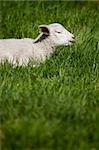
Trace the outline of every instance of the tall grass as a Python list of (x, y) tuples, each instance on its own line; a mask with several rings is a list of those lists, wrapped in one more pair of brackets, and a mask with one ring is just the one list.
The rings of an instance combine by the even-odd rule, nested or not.
[(38, 25), (43, 24), (48, 24), (54, 22), (58, 22), (62, 24), (76, 36), (76, 42), (74, 45), (66, 47), (62, 46), (57, 48), (53, 55), (38, 67), (34, 68), (30, 65), (26, 67), (19, 67), (13, 68), (12, 64), (5, 63), (4, 65), (0, 65), (0, 134), (0, 141), (1, 149), (6, 150), (66, 150), (64, 149), (71, 150), (71, 149), (78, 150), (99, 150), (99, 5), (98, 1), (94, 2), (66, 2), (58, 1), (52, 2), (48, 1), (38, 2), (26, 1), (22, 2), (14, 1), (5, 1), (7, 2), (0, 1), (0, 38), (25, 38), (23, 37), (35, 38), (38, 34)]

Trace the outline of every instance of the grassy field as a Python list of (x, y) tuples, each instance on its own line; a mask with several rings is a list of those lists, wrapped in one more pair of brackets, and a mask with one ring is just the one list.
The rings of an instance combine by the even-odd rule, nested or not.
[(43, 24), (48, 24), (54, 22), (58, 22), (62, 24), (76, 36), (76, 42), (74, 45), (66, 47), (62, 46), (57, 48), (54, 54), (47, 60), (38, 67), (34, 68), (30, 65), (26, 67), (18, 67), (14, 68), (9, 64), (0, 65), (0, 145), (2, 150), (99, 150), (99, 2), (63, 2), (59, 1), (53, 2), (27, 2), (0, 1), (0, 38), (25, 38), (23, 37), (35, 38), (38, 34), (38, 25)]

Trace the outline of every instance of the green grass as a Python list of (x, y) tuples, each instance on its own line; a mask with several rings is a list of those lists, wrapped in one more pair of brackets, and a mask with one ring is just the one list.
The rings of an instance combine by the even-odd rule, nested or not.
[(74, 34), (76, 38), (76, 42), (74, 45), (66, 47), (62, 46), (57, 48), (54, 54), (47, 60), (38, 67), (34, 68), (30, 65), (26, 67), (19, 67), (13, 68), (11, 64), (6, 63), (0, 66), (0, 144), (2, 150), (73, 150), (99, 150), (99, 2), (57, 2), (31, 2), (20, 2), (0, 1), (0, 38), (25, 38), (23, 37), (35, 38), (38, 34), (38, 25), (43, 24), (48, 24), (54, 22), (62, 23), (66, 28)]

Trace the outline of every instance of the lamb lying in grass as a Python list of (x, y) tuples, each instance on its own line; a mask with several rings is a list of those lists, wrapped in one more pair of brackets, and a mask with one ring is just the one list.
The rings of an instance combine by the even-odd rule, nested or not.
[(46, 25), (40, 25), (39, 27), (40, 31), (40, 35), (34, 40), (29, 38), (19, 39), (1, 39), (0, 42), (0, 62), (4, 62), (7, 58), (8, 62), (9, 62), (15, 65), (26, 65), (28, 64), (30, 59), (37, 61), (45, 60), (50, 54), (54, 52), (55, 48), (56, 47), (60, 45), (70, 45), (74, 40), (74, 35), (72, 34), (64, 28), (61, 24), (57, 23), (52, 23), (54, 24)]

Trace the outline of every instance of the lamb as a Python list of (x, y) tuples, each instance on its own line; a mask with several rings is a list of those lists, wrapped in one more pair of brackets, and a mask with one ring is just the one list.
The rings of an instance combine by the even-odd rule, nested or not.
[(0, 61), (1, 63), (5, 61), (6, 60), (11, 63), (15, 65), (26, 65), (28, 64), (30, 59), (32, 59), (39, 62), (42, 61), (43, 61), (47, 58), (46, 57), (50, 56), (50, 54), (54, 52), (56, 47), (62, 45), (70, 45), (73, 41), (74, 43), (74, 35), (65, 29), (61, 24), (57, 23), (51, 23), (53, 24), (45, 25), (41, 25), (39, 26), (40, 32), (39, 36), (35, 39), (26, 38), (22, 39), (0, 39)]

